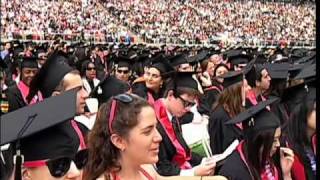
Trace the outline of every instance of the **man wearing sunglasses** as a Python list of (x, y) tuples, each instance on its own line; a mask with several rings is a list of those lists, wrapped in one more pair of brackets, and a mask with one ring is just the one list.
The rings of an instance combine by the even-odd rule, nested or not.
[(204, 162), (202, 157), (195, 153), (191, 152), (182, 135), (181, 127), (178, 118), (181, 118), (185, 114), (190, 111), (190, 108), (194, 105), (199, 94), (199, 84), (194, 78), (193, 73), (187, 72), (179, 72), (173, 80), (169, 82), (164, 97), (155, 102), (154, 107), (158, 121), (159, 122), (157, 128), (163, 139), (160, 144), (159, 155), (159, 160), (156, 164), (158, 173), (164, 176), (172, 176), (176, 175), (187, 176), (205, 176), (213, 174), (215, 166), (215, 162), (203, 163)]
[(131, 75), (130, 64), (130, 59), (124, 58), (120, 58), (122, 59), (119, 59), (115, 69), (115, 77), (120, 80), (124, 82), (129, 83), (129, 79)]

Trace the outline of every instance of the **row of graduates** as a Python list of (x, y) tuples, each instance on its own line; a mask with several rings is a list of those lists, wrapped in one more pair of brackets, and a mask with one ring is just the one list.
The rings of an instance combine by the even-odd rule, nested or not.
[[(162, 175), (206, 175), (223, 173), (224, 176), (230, 177), (237, 174), (232, 170), (224, 171), (228, 164), (228, 159), (222, 166), (221, 171), (216, 170), (215, 162), (207, 163), (198, 155), (190, 151), (182, 136), (180, 127), (182, 123), (186, 123), (191, 122), (194, 114), (188, 111), (193, 105), (197, 104), (199, 113), (210, 115), (209, 126), (209, 130), (211, 147), (214, 153), (219, 153), (225, 149), (227, 145), (235, 139), (243, 139), (243, 127), (239, 123), (235, 125), (225, 125), (224, 123), (235, 117), (246, 108), (251, 106), (256, 107), (259, 102), (268, 99), (271, 93), (267, 96), (263, 93), (269, 89), (267, 85), (270, 78), (282, 80), (286, 83), (289, 71), (297, 71), (302, 73), (291, 76), (290, 82), (293, 78), (300, 79), (309, 79), (291, 88), (287, 88), (290, 92), (290, 101), (300, 105), (304, 98), (311, 90), (312, 79), (315, 75), (311, 73), (306, 75), (303, 71), (310, 72), (315, 71), (312, 59), (307, 64), (293, 65), (287, 63), (275, 64), (259, 65), (247, 55), (237, 53), (234, 59), (250, 63), (243, 70), (231, 71), (220, 77), (219, 91), (208, 83), (203, 95), (199, 95), (203, 92), (200, 81), (205, 82), (209, 79), (205, 74), (201, 74), (201, 71), (195, 72), (198, 68), (191, 65), (208, 58), (208, 52), (202, 52), (192, 58), (183, 54), (176, 55), (169, 60), (161, 53), (152, 58), (151, 62), (145, 69), (144, 76), (130, 84), (124, 83), (109, 75), (101, 81), (97, 87), (92, 91), (91, 96), (98, 98), (100, 102), (105, 102), (113, 95), (124, 92), (131, 91), (148, 100), (148, 103), (154, 107), (158, 121), (157, 129), (160, 133), (162, 138), (159, 151), (159, 160), (156, 164), (157, 172)], [(65, 61), (56, 64), (49, 61), (50, 67), (41, 69), (34, 81), (38, 86), (44, 82), (53, 82), (59, 75), (58, 69), (68, 71), (71, 69)], [(299, 150), (297, 157), (302, 156), (302, 163), (298, 167), (304, 171), (293, 171), (302, 173), (301, 175), (310, 178), (310, 166), (315, 167), (311, 160), (305, 158), (305, 144), (299, 146)], [(212, 113), (211, 108), (207, 103), (205, 95), (211, 91), (216, 91), (220, 94), (217, 98), (218, 105), (214, 106)], [(60, 87), (61, 85), (56, 84), (34, 89), (41, 90), (41, 96), (48, 97), (54, 91), (56, 86)], [(260, 169), (253, 165), (243, 169), (255, 177), (265, 170), (264, 166), (260, 166)], [(293, 104), (286, 102), (282, 100), (275, 105), (271, 105), (271, 109), (280, 109), (281, 115), (284, 117), (282, 105)], [(274, 135), (275, 131), (280, 125), (276, 123), (270, 128), (274, 130), (270, 134)], [(251, 165), (250, 158), (246, 156), (246, 159), (241, 159), (238, 165), (246, 161)], [(314, 109), (310, 108), (304, 119), (307, 121), (309, 115)], [(175, 73), (178, 69), (194, 72)], [(230, 65), (223, 65), (221, 62), (217, 65), (229, 69)], [(261, 123), (262, 129), (266, 126), (269, 131), (268, 123)], [(246, 105), (242, 111), (237, 109), (242, 106), (243, 101)], [(281, 121), (283, 125), (289, 122), (289, 118)], [(311, 139), (308, 135), (306, 144), (310, 145)], [(291, 147), (296, 143), (296, 139), (291, 139)], [(308, 156), (314, 158), (314, 154), (308, 150)], [(295, 107), (291, 107), (290, 111), (285, 109), (287, 113), (291, 113)], [(268, 157), (262, 157), (268, 159), (269, 165), (274, 166)], [(31, 97), (39, 92), (32, 90)], [(247, 179), (246, 174), (241, 172), (243, 179)], [(250, 78), (254, 79), (255, 84), (250, 84)], [(51, 74), (49, 79), (45, 79), (46, 74)], [(293, 95), (299, 91), (301, 97)], [(274, 177), (277, 177), (275, 171), (271, 171)], [(284, 161), (291, 158), (283, 157)], [(290, 154), (290, 150), (283, 150)], [(311, 130), (308, 134), (314, 135)], [(120, 67), (119, 62), (116, 71)], [(232, 173), (232, 175), (224, 173), (227, 172)], [(173, 61), (176, 60), (175, 68)], [(276, 94), (278, 97), (283, 94)], [(252, 134), (257, 135), (258, 131)], [(281, 66), (280, 70), (276, 68)], [(265, 164), (264, 161), (259, 164)], [(255, 121), (259, 122), (259, 118)], [(277, 130), (277, 138), (279, 133)], [(242, 177), (238, 175), (234, 177)], [(276, 116), (271, 116), (275, 119)], [(288, 171), (284, 173), (287, 175)]]

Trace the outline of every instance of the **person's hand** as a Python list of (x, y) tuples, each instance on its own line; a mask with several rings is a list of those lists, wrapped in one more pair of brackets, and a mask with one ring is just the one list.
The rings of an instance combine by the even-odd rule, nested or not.
[(291, 177), (291, 170), (294, 160), (294, 154), (292, 150), (288, 148), (282, 147), (280, 149), (280, 162), (282, 170), (282, 172), (285, 178), (286, 177)]
[(204, 72), (200, 77), (200, 79), (202, 83), (202, 84), (204, 87), (208, 87), (212, 85), (211, 79), (209, 74), (206, 72)]
[(209, 158), (203, 158), (202, 161), (199, 166), (194, 167), (194, 175), (197, 176), (206, 176), (213, 175), (215, 170), (216, 164), (216, 163), (213, 159)]

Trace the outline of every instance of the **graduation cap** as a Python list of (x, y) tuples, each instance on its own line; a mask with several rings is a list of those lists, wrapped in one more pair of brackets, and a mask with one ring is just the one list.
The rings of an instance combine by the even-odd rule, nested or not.
[(256, 133), (262, 130), (275, 129), (279, 127), (280, 127), (280, 121), (278, 117), (272, 112), (266, 109), (266, 107), (279, 100), (279, 98), (272, 98), (265, 101), (262, 101), (257, 104), (258, 105), (252, 106), (239, 114), (237, 116), (230, 120), (225, 123), (226, 125), (235, 124), (242, 122), (243, 128), (244, 126), (245, 134), (249, 130), (251, 130), (251, 132)]
[(44, 98), (50, 97), (55, 89), (66, 74), (73, 70), (74, 69), (67, 64), (68, 58), (64, 52), (60, 51), (55, 51), (50, 55), (45, 63), (40, 69), (34, 78), (31, 82), (31, 86), (30, 91), (33, 92), (37, 92), (37, 90), (40, 90)]
[(210, 54), (208, 50), (203, 50), (199, 52), (199, 53), (194, 56), (190, 58), (189, 57), (189, 62), (190, 64), (194, 64), (199, 62), (200, 63), (208, 58), (209, 58), (209, 56)]
[(135, 52), (131, 51), (129, 52), (125, 53), (127, 54), (123, 54), (119, 55), (116, 59), (115, 57), (115, 62), (117, 65), (117, 67), (126, 67), (130, 68), (134, 61), (137, 56), (137, 54)]
[(185, 88), (193, 89), (197, 91), (201, 94), (203, 94), (203, 90), (200, 83), (196, 77), (195, 74), (196, 76), (195, 72), (177, 72), (174, 76), (173, 80), (173, 84), (172, 83), (171, 86), (170, 85), (169, 83), (169, 87), (171, 87), (173, 86), (174, 91), (175, 90), (180, 87)]
[(303, 64), (290, 64), (289, 71), (288, 70), (289, 76), (290, 80), (291, 79), (295, 77), (303, 68), (305, 65)]
[[(67, 91), (62, 94), (58, 96), (53, 96), (42, 101), (36, 104), (30, 106), (26, 106), (15, 111), (2, 115), (1, 120), (1, 137), (0, 146), (29, 136), (33, 134), (65, 121), (75, 116), (76, 114), (76, 93), (75, 89), (70, 91)], [(24, 131), (23, 133), (19, 131)]]
[(312, 64), (310, 65), (305, 65), (303, 69), (293, 78), (296, 79), (303, 79), (306, 81), (304, 82), (309, 81), (314, 80), (314, 79), (316, 75), (316, 64)]
[(38, 68), (37, 60), (36, 57), (24, 57), (23, 56), (22, 61), (20, 65), (20, 69), (25, 68)]
[[(90, 94), (90, 97), (97, 98), (99, 102), (99, 106), (100, 105), (105, 102), (107, 102), (110, 97), (115, 96), (119, 94), (124, 93), (130, 90), (130, 88), (129, 84), (118, 79), (112, 76), (107, 76), (104, 80), (100, 81), (100, 82), (94, 89)], [(98, 90), (100, 87), (102, 91), (102, 93), (100, 93), (99, 95)]]
[(149, 68), (155, 68), (159, 70), (162, 77), (167, 77), (171, 75), (175, 71), (174, 69), (170, 64), (164, 55), (162, 53), (160, 54), (155, 57), (151, 59), (151, 66), (150, 64)]
[(174, 57), (169, 58), (169, 60), (172, 66), (175, 67), (182, 64), (189, 63), (188, 60), (187, 55), (183, 53), (180, 53), (173, 56)]
[(255, 60), (254, 62), (254, 60), (252, 61), (240, 71), (229, 71), (221, 76), (217, 77), (219, 78), (223, 78), (223, 87), (226, 88), (232, 85), (242, 81), (246, 78), (247, 74), (250, 72), (254, 65)]
[(268, 63), (270, 64), (265, 64), (265, 68), (268, 70), (269, 74), (272, 79), (287, 79), (288, 75), (288, 70), (289, 72), (290, 64), (288, 63), (274, 64)]
[(232, 50), (226, 53), (227, 54), (227, 58), (229, 62), (233, 65), (246, 64), (253, 58), (247, 54), (246, 53), (245, 51), (239, 50)]

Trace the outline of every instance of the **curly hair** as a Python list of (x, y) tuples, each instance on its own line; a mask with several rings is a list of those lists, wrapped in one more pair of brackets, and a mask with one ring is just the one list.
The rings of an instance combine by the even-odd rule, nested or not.
[[(111, 141), (111, 136), (108, 124), (110, 113), (111, 105), (114, 98), (110, 98), (107, 102), (102, 104), (98, 111), (96, 121), (93, 128), (89, 134), (88, 139), (89, 159), (87, 164), (84, 170), (84, 179), (93, 180), (97, 178), (102, 174), (104, 174), (106, 179), (109, 179), (108, 174), (112, 171), (117, 171), (121, 170), (121, 166), (118, 162), (120, 155), (120, 151)], [(124, 103), (117, 100), (117, 107), (115, 111), (116, 116), (112, 124), (112, 132), (124, 138), (128, 138), (129, 133), (138, 123), (138, 117), (143, 107), (151, 107), (148, 102), (141, 98), (135, 95), (131, 95), (133, 101), (129, 103)]]

